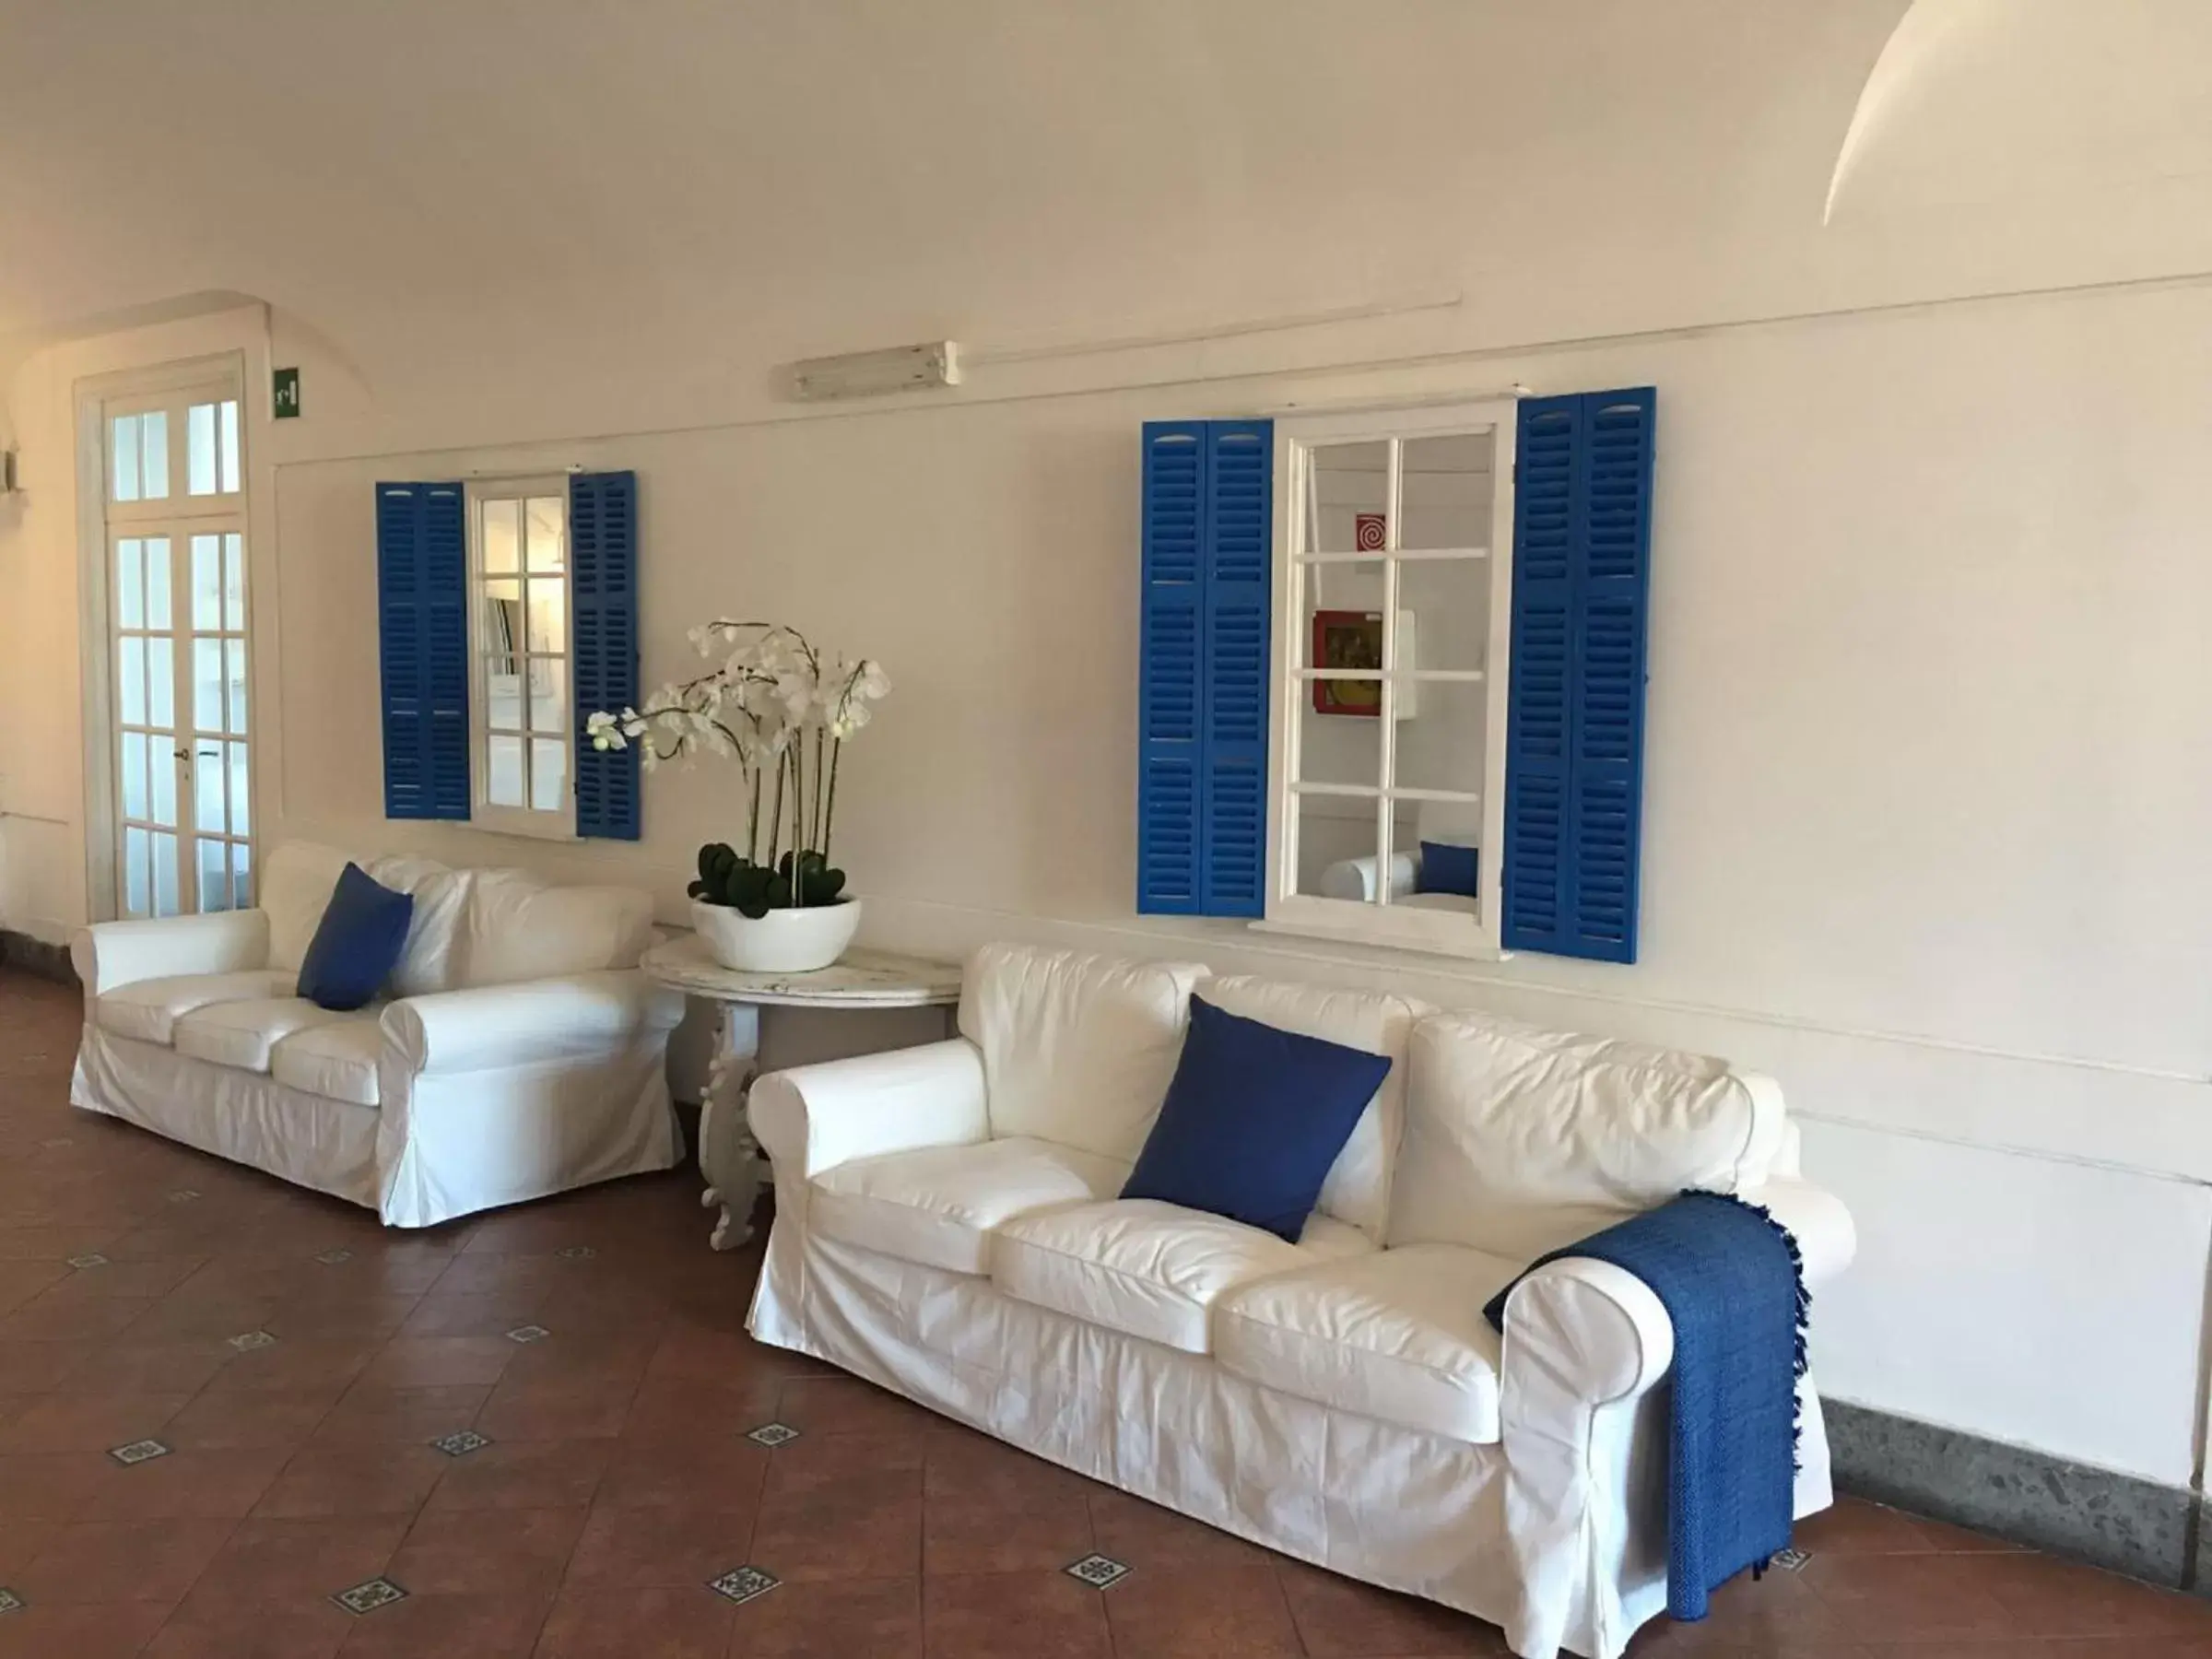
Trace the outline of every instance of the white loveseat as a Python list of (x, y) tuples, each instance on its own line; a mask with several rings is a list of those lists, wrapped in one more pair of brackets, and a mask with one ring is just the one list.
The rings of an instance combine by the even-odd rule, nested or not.
[(265, 861), (257, 910), (92, 925), (76, 934), (72, 955), (85, 990), (86, 1022), (72, 1086), (72, 1102), (378, 1211), (387, 1224), (414, 1228), (611, 1178), (673, 1166), (680, 1149), (665, 1074), (665, 1051), (683, 999), (653, 985), (635, 966), (653, 935), (651, 897), (629, 888), (547, 887), (517, 870), (454, 870), (412, 856), (361, 861), (369, 875), (415, 895), (415, 912), (390, 999), (354, 1013), (333, 1013), (293, 994), (298, 971), (347, 855), (328, 848), (290, 842)]
[[(1848, 1213), (1796, 1175), (1795, 1135), (1773, 1085), (1706, 1057), (1546, 1031), (1480, 1015), (1437, 1013), (1396, 997), (998, 945), (969, 965), (956, 1041), (764, 1076), (750, 1095), (750, 1121), (773, 1163), (778, 1208), (749, 1323), (760, 1340), (814, 1354), (1051, 1460), (1324, 1568), (1442, 1602), (1501, 1625), (1516, 1653), (1547, 1659), (1559, 1649), (1611, 1659), (1665, 1601), (1665, 1392), (1673, 1330), (1650, 1289), (1617, 1267), (1584, 1258), (1549, 1264), (1512, 1291), (1502, 1341), (1482, 1319), (1483, 1304), (1534, 1258), (1691, 1186), (1739, 1193), (1766, 1206), (1794, 1232), (1814, 1285), (1846, 1266), (1855, 1245)], [(1394, 1066), (1335, 1166), (1300, 1243), (1163, 1203), (1116, 1198), (1173, 1074), (1193, 989), (1226, 1009), (1390, 1055)], [(1802, 1385), (1801, 1515), (1830, 1502), (1825, 1432), (1809, 1379)]]

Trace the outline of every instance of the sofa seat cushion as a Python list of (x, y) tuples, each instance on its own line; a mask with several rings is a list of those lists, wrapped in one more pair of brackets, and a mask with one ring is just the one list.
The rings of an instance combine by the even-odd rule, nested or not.
[(230, 973), (187, 975), (146, 980), (122, 985), (97, 997), (93, 1022), (101, 1030), (120, 1037), (168, 1046), (172, 1043), (175, 1023), (186, 1014), (218, 1004), (258, 1000), (291, 994), (294, 975), (288, 971), (255, 970)]
[(377, 1063), (383, 1044), (378, 1009), (371, 1008), (302, 1030), (282, 1039), (273, 1048), (269, 1070), (276, 1082), (328, 1099), (371, 1107), (380, 1104)]
[(809, 1227), (824, 1235), (919, 1264), (967, 1274), (985, 1274), (994, 1229), (1016, 1218), (1057, 1206), (1088, 1203), (1117, 1190), (1128, 1172), (1124, 1162), (1030, 1137), (1010, 1137), (961, 1146), (935, 1147), (857, 1159), (834, 1166), (811, 1181)]
[(283, 997), (217, 1004), (194, 1010), (175, 1021), (172, 1043), (178, 1053), (221, 1065), (263, 1074), (270, 1071), (273, 1052), (279, 1041), (312, 1027), (345, 1020), (348, 1015), (322, 1008), (302, 997)]
[(991, 1253), (991, 1275), (996, 1287), (1012, 1297), (1194, 1354), (1210, 1351), (1210, 1310), (1221, 1296), (1253, 1280), (1373, 1251), (1372, 1243), (1358, 1230), (1321, 1214), (1312, 1216), (1296, 1245), (1255, 1227), (1157, 1200), (1116, 1200), (1048, 1211), (1009, 1221), (999, 1230)]
[(1460, 1246), (1430, 1245), (1385, 1250), (1242, 1286), (1222, 1298), (1214, 1311), (1214, 1356), (1225, 1369), (1279, 1392), (1467, 1443), (1490, 1444), (1500, 1440), (1499, 1391), (1500, 1338), (1482, 1315), (1483, 1306), (1525, 1265)]

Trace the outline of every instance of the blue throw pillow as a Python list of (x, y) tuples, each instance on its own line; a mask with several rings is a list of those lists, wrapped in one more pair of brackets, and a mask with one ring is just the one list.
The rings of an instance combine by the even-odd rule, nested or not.
[(1122, 1192), (1122, 1197), (1157, 1199), (1229, 1218), (1297, 1242), (1332, 1165), (1392, 1066), (1389, 1058), (1233, 1015), (1194, 996), (1182, 1055), (1158, 1119)]
[(1478, 848), (1424, 841), (1420, 842), (1420, 859), (1416, 891), (1461, 895), (1471, 898), (1478, 897)]
[(296, 994), (329, 1010), (349, 1011), (360, 1008), (374, 998), (398, 963), (406, 944), (412, 917), (414, 896), (385, 888), (350, 862), (341, 875), (303, 960)]

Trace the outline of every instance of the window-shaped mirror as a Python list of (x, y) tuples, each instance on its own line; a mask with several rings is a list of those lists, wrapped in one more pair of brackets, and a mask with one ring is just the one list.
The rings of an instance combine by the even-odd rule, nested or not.
[(1503, 763), (1502, 676), (1492, 676), (1507, 651), (1508, 561), (1492, 554), (1510, 546), (1513, 405), (1495, 403), (1277, 421), (1277, 650), (1275, 867), (1265, 926), (1479, 956), (1498, 948), (1498, 864)]

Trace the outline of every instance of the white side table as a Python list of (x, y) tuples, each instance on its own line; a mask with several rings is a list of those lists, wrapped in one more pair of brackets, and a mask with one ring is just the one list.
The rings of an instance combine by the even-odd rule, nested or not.
[(660, 984), (716, 1004), (717, 1030), (700, 1123), (698, 1161), (706, 1184), (701, 1206), (721, 1208), (711, 1240), (716, 1250), (734, 1249), (747, 1241), (764, 1162), (745, 1117), (746, 1098), (757, 1072), (760, 1008), (773, 1006), (818, 1009), (882, 1010), (957, 1005), (960, 987), (959, 965), (855, 948), (830, 968), (805, 974), (752, 973), (729, 970), (716, 963), (699, 936), (688, 933), (651, 948), (641, 961), (641, 970)]

